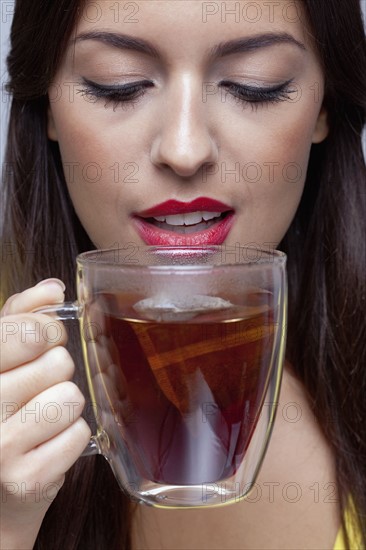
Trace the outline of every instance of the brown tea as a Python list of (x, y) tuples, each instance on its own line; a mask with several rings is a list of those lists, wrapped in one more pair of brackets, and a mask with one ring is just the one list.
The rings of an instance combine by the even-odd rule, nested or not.
[(140, 476), (161, 484), (185, 485), (215, 482), (233, 475), (241, 463), (251, 439), (262, 406), (273, 361), (274, 317), (266, 294), (251, 298), (251, 302), (219, 311), (198, 313), (183, 321), (157, 321), (147, 318), (133, 307), (136, 297), (111, 292), (98, 294), (86, 310), (85, 321), (98, 327), (95, 343), (86, 346), (91, 384), (103, 392), (113, 412), (123, 439)]

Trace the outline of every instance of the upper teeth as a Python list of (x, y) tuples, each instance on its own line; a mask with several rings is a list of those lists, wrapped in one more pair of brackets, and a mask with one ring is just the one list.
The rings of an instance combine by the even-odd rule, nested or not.
[(221, 213), (217, 212), (207, 212), (197, 212), (182, 214), (171, 215), (165, 216), (155, 216), (154, 219), (160, 222), (165, 222), (170, 225), (191, 225), (199, 223), (203, 220), (207, 221), (217, 217), (221, 217)]

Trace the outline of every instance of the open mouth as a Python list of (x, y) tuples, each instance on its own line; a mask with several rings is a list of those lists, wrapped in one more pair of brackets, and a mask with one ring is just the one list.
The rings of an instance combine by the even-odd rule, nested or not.
[(170, 231), (181, 234), (189, 234), (207, 230), (217, 223), (224, 220), (229, 215), (230, 211), (219, 213), (221, 212), (208, 212), (203, 211), (199, 212), (195, 212), (184, 214), (179, 214), (163, 216), (157, 216), (143, 219), (145, 223), (149, 223), (156, 227), (166, 231)]
[(141, 212), (137, 212), (132, 215), (132, 222), (139, 236), (147, 245), (180, 245), (189, 246), (211, 244), (222, 244), (228, 235), (234, 223), (234, 210), (229, 206), (215, 199), (204, 197), (199, 197), (190, 202), (183, 202), (175, 200), (169, 200)]

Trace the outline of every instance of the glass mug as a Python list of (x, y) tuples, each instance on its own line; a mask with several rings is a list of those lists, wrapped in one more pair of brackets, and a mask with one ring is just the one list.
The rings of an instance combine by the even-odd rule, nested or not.
[(276, 412), (285, 350), (287, 301), (286, 256), (283, 252), (250, 248), (207, 245), (203, 247), (172, 247), (144, 246), (86, 252), (77, 257), (77, 302), (39, 309), (61, 320), (79, 319), (86, 373), (98, 430), (83, 455), (102, 454), (108, 461), (120, 485), (132, 498), (157, 507), (207, 507), (235, 502), (247, 496), (254, 484), (268, 445)]

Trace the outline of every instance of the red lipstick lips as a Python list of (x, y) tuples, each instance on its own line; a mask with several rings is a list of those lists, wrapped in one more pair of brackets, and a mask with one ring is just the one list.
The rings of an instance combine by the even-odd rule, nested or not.
[(189, 213), (198, 211), (219, 212), (224, 212), (232, 210), (230, 206), (213, 199), (201, 197), (187, 203), (174, 200), (169, 200), (137, 214), (137, 216), (145, 218), (149, 217)]
[[(137, 232), (142, 240), (149, 245), (174, 246), (196, 246), (214, 244), (222, 244), (227, 237), (234, 222), (234, 210), (229, 206), (212, 198), (200, 197), (190, 202), (182, 202), (174, 200), (169, 200), (138, 213), (133, 214), (132, 221)], [(200, 223), (181, 224), (177, 220), (171, 225), (171, 220), (163, 221), (154, 219), (154, 217), (164, 217), (196, 213), (198, 212), (209, 213), (215, 213), (219, 216), (208, 220), (202, 219)]]

